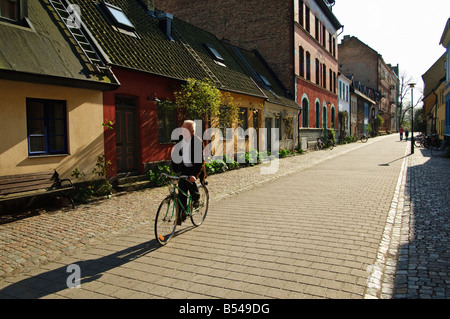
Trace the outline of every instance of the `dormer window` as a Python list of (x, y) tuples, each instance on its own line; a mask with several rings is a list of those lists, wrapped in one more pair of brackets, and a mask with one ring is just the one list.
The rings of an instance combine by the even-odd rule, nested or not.
[(121, 8), (118, 7), (105, 2), (101, 4), (104, 11), (108, 14), (108, 18), (119, 28), (129, 31), (134, 31), (135, 29), (134, 25), (131, 22), (124, 13)]
[(210, 45), (205, 43), (204, 46), (207, 51), (212, 58), (213, 58), (216, 63), (222, 66), (226, 67), (224, 58), (221, 55), (214, 47)]
[(27, 16), (27, 0), (0, 0), (0, 21), (12, 22), (18, 24), (22, 24)]

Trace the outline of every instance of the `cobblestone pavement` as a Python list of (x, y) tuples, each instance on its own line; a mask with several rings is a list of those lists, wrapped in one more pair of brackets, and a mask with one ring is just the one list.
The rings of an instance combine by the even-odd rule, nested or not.
[(400, 218), (401, 222), (400, 245), (398, 253), (397, 268), (393, 294), (395, 298), (450, 299), (450, 159), (443, 158), (443, 151), (429, 150), (415, 147), (415, 154), (408, 157), (408, 166), (406, 186), (405, 207)]
[[(449, 161), (417, 149), (413, 156), (407, 156), (407, 143), (399, 143), (393, 135), (369, 140), (367, 144), (357, 143), (338, 147), (331, 151), (314, 152), (281, 160), (278, 172), (273, 175), (261, 175), (259, 166), (237, 170), (209, 177), (209, 188), (212, 196), (207, 221), (198, 230), (184, 224), (167, 247), (159, 248), (153, 239), (153, 218), (159, 203), (167, 193), (166, 188), (148, 189), (77, 207), (45, 213), (0, 226), (0, 298), (287, 298), (448, 298), (449, 275), (448, 228)], [(74, 263), (80, 266), (83, 278), (81, 289), (67, 289), (67, 265)]]

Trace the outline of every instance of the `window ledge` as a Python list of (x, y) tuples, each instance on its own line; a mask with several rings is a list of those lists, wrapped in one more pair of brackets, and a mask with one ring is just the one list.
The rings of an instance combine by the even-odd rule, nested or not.
[(64, 157), (72, 155), (69, 153), (63, 153), (61, 154), (50, 154), (34, 155), (29, 155), (28, 158), (31, 159), (40, 158), (57, 157)]

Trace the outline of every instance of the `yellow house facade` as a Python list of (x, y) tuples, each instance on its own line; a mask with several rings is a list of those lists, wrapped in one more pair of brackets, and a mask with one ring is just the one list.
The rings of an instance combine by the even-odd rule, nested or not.
[[(0, 146), (0, 176), (33, 173), (56, 169), (63, 178), (71, 178), (72, 171), (77, 167), (84, 172), (91, 172), (95, 165), (98, 157), (104, 153), (103, 130), (103, 95), (102, 91), (16, 81), (0, 80), (0, 94), (2, 98), (0, 102), (0, 135), (2, 139)], [(65, 132), (67, 147), (64, 152), (57, 154), (33, 154), (30, 143), (31, 125), (29, 115), (27, 120), (27, 107), (29, 109), (32, 101), (41, 101), (46, 102), (57, 101), (65, 105), (66, 128)]]
[(11, 10), (0, 12), (0, 176), (4, 176), (46, 172), (56, 169), (61, 178), (71, 178), (72, 171), (76, 168), (86, 173), (86, 179), (90, 179), (98, 157), (104, 153), (103, 126), (103, 91), (116, 89), (120, 85), (114, 75), (105, 69), (98, 68), (96, 63), (81, 50), (81, 44), (71, 32), (75, 32), (76, 28), (69, 29), (67, 25), (54, 23), (56, 15), (54, 7), (36, 1), (10, 1)]

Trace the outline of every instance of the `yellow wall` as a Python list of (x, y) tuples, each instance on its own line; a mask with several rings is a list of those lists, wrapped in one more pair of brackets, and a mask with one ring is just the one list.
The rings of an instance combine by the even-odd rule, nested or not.
[[(78, 181), (70, 174), (77, 165), (81, 171), (85, 172), (87, 179), (91, 178), (91, 172), (95, 165), (98, 156), (104, 154), (103, 127), (103, 93), (99, 91), (13, 81), (0, 80), (0, 176), (25, 173), (40, 172), (55, 169), (59, 172), (62, 178), (71, 178), (74, 183)], [(28, 157), (26, 110), (26, 98), (65, 100), (67, 104), (68, 148), (70, 155), (65, 155), (34, 157)]]

